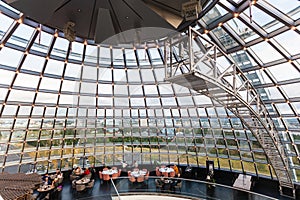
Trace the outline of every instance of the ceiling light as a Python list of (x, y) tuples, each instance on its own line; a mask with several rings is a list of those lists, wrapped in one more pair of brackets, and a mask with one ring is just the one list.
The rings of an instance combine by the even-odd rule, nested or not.
[(71, 42), (73, 42), (74, 41), (76, 36), (75, 35), (75, 31), (74, 29), (75, 23), (70, 21), (66, 23), (63, 29), (64, 34), (66, 39)]
[(233, 15), (236, 19), (239, 15), (239, 13), (234, 13)]

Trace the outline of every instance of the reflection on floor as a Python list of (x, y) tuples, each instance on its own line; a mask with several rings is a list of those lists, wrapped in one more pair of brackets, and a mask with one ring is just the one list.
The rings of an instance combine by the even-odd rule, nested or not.
[[(240, 191), (233, 191), (229, 189), (222, 187), (217, 186), (215, 187), (208, 187), (203, 183), (187, 181), (183, 181), (181, 191), (179, 190), (174, 191), (169, 189), (163, 190), (157, 189), (155, 183), (155, 178), (150, 178), (147, 182), (141, 183), (133, 183), (129, 182), (126, 178), (122, 178), (115, 181), (116, 188), (117, 188), (120, 194), (129, 193), (147, 192), (152, 193), (176, 194), (180, 194), (188, 196), (192, 196), (203, 199), (224, 199), (228, 200), (235, 199), (240, 199), (244, 200), (251, 199), (257, 199), (261, 200), (266, 199), (278, 199), (276, 198), (270, 198), (258, 196), (252, 196), (246, 192)], [(65, 179), (63, 189), (58, 199), (67, 200), (71, 200), (75, 199), (82, 200), (92, 200), (96, 199), (107, 200), (111, 200), (111, 194), (116, 195), (113, 185), (109, 182), (103, 182), (96, 178), (95, 184), (93, 189), (78, 193), (73, 189), (69, 181)], [(280, 199), (285, 199), (287, 198), (280, 197)]]

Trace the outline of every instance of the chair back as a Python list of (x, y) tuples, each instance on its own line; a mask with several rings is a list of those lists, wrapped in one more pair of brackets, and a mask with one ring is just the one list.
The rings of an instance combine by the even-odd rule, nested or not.
[(137, 177), (136, 181), (139, 182), (143, 182), (145, 179), (146, 178), (142, 175), (141, 175)]
[(73, 180), (72, 183), (72, 188), (75, 189), (76, 187), (76, 180)]
[(86, 186), (83, 184), (77, 184), (76, 187), (76, 191), (79, 192), (85, 190)]
[(162, 188), (163, 184), (161, 180), (157, 179), (155, 179), (155, 184), (157, 188)]
[(118, 173), (114, 173), (113, 175), (112, 173), (112, 179), (114, 179), (114, 180), (118, 178), (119, 177)]
[(102, 174), (104, 182), (105, 181), (111, 180), (110, 179), (110, 178), (109, 174)]
[(179, 183), (178, 181), (174, 187), (178, 189), (181, 189), (182, 185), (182, 181), (179, 181)]
[(130, 176), (129, 179), (129, 181), (133, 183), (134, 182), (136, 182), (136, 178), (132, 176)]
[(92, 179), (86, 186), (86, 188), (93, 188), (94, 184), (94, 179)]
[(156, 176), (162, 176), (161, 171), (160, 173), (159, 168), (157, 168), (156, 171)]
[(175, 177), (175, 172), (173, 171), (171, 172), (170, 172), (169, 176), (171, 177)]
[(168, 177), (168, 172), (162, 172), (162, 174), (164, 177)]
[(149, 176), (150, 172), (148, 170), (145, 176), (145, 180), (148, 180), (149, 178)]

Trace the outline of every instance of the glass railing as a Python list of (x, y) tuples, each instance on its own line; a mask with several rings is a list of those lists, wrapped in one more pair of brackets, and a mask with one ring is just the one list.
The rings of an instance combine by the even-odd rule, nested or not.
[(139, 182), (132, 182), (132, 179), (128, 179), (128, 177), (121, 177), (115, 180), (103, 181), (101, 179), (101, 195), (94, 196), (84, 197), (84, 199), (94, 199), (96, 198), (118, 200), (122, 200), (122, 197), (129, 195), (138, 195), (157, 194), (161, 195), (172, 196), (190, 199), (243, 199), (260, 200), (264, 200), (275, 199), (275, 198), (252, 192), (214, 183), (211, 183), (203, 181), (187, 179), (177, 178), (171, 178), (149, 177), (150, 179)]

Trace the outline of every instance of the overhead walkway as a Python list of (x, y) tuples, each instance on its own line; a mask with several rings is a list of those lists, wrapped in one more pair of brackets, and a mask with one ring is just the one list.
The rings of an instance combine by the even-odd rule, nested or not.
[(179, 36), (168, 39), (165, 43), (164, 53), (166, 78), (165, 80), (188, 88), (210, 97), (211, 99), (225, 107), (235, 114), (253, 134), (261, 145), (267, 156), (273, 168), (279, 182), (281, 195), (295, 197), (295, 191), (292, 180), (288, 161), (284, 149), (277, 132), (274, 128), (273, 122), (268, 113), (267, 109), (261, 100), (260, 96), (247, 78), (239, 68), (232, 60), (229, 56), (224, 53), (214, 44), (209, 41), (194, 29), (190, 28), (188, 36)]

